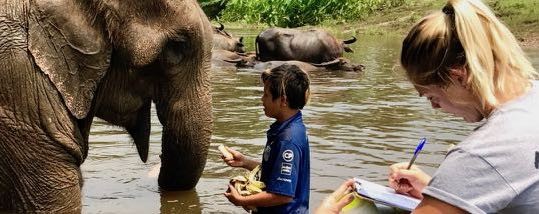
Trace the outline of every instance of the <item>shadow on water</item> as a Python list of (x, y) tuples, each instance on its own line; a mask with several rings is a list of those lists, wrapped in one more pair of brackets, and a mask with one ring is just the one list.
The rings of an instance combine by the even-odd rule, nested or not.
[(161, 192), (161, 201), (160, 213), (190, 213), (194, 214), (198, 213), (202, 213), (202, 208), (201, 210), (199, 198), (197, 193), (194, 189), (190, 191), (163, 192)]
[[(312, 81), (312, 99), (304, 110), (304, 120), (307, 126), (311, 148), (311, 191), (310, 204), (313, 209), (323, 198), (347, 178), (359, 176), (385, 185), (388, 165), (397, 162), (408, 161), (415, 145), (421, 136), (430, 139), (416, 163), (423, 166), (431, 174), (442, 160), (449, 145), (458, 142), (478, 124), (466, 124), (459, 118), (454, 118), (446, 114), (432, 110), (425, 98), (420, 98), (397, 67), (401, 38), (378, 36), (358, 37), (358, 41), (352, 45), (355, 53), (344, 55), (354, 62), (366, 65), (365, 73), (342, 72), (314, 72), (310, 74)], [(152, 130), (148, 163), (142, 163), (128, 135), (123, 131), (100, 120), (93, 123), (89, 155), (82, 167), (85, 182), (84, 186), (83, 213), (245, 213), (241, 208), (233, 206), (223, 195), (230, 178), (246, 171), (227, 167), (221, 160), (216, 145), (223, 143), (253, 158), (260, 158), (265, 141), (265, 131), (273, 121), (264, 116), (260, 100), (262, 89), (258, 72), (212, 69), (214, 131), (205, 171), (194, 191), (160, 193), (154, 168), (159, 163), (161, 127), (153, 110), (152, 115)], [(229, 29), (233, 34), (244, 36), (249, 50), (253, 50), (252, 44), (257, 33), (251, 30)], [(539, 49), (526, 50), (535, 66), (539, 68)], [(338, 38), (349, 38), (345, 33)]]

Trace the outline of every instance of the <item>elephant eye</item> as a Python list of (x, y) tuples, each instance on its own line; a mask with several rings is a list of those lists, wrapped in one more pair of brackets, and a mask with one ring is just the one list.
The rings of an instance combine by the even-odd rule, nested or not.
[(176, 65), (181, 63), (182, 61), (186, 56), (190, 50), (189, 45), (190, 44), (183, 39), (172, 39), (168, 41), (164, 47), (163, 54), (163, 59), (165, 64), (170, 65)]

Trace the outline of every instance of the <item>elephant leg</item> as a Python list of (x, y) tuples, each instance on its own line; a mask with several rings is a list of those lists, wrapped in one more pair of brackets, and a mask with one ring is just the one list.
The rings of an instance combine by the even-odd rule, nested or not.
[(77, 126), (77, 122), (69, 112), (60, 96), (45, 74), (39, 71), (32, 60), (25, 51), (10, 50), (8, 55), (0, 59), (0, 78), (2, 82), (0, 88), (0, 214), (4, 211), (22, 213), (40, 212), (49, 213), (72, 213), (81, 211), (81, 196), (82, 176), (79, 168), (87, 151), (87, 144)]
[[(81, 202), (81, 195), (82, 177), (78, 165), (74, 164), (76, 161), (72, 157), (64, 155), (65, 151), (61, 148), (55, 147), (53, 142), (47, 141), (41, 141), (40, 146), (33, 149), (47, 151), (47, 153), (36, 151), (21, 151), (20, 144), (32, 144), (33, 142), (18, 141), (21, 139), (7, 139), (3, 137), (1, 140), (8, 145), (0, 147), (0, 152), (3, 156), (0, 160), (0, 165), (3, 167), (0, 175), (0, 214), (2, 210), (10, 212), (23, 213), (34, 212), (57, 213), (80, 213), (82, 205)], [(18, 135), (23, 136), (29, 134), (18, 130), (11, 130)]]

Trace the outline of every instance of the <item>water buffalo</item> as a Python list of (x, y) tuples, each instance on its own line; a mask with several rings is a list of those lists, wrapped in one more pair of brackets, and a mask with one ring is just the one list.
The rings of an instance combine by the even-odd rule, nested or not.
[(320, 63), (310, 63), (313, 65), (318, 67), (322, 67), (328, 70), (335, 70), (346, 71), (361, 72), (364, 70), (365, 66), (362, 64), (358, 64), (350, 62), (348, 59), (341, 57), (338, 58), (331, 61)]
[(256, 62), (253, 67), (253, 69), (263, 71), (268, 69), (272, 69), (283, 64), (288, 64), (295, 65), (299, 67), (303, 70), (307, 72), (336, 70), (341, 71), (349, 71), (360, 72), (364, 70), (364, 65), (360, 64), (356, 64), (352, 63), (347, 59), (340, 57), (329, 62), (319, 63), (312, 63), (294, 60), (279, 61), (279, 60), (270, 61), (262, 62)]
[(212, 54), (211, 63), (212, 67), (218, 67), (222, 68), (227, 67), (252, 67), (254, 64), (255, 58), (255, 54), (253, 53), (239, 53), (226, 50), (212, 50)]
[(220, 27), (213, 27), (213, 50), (226, 50), (240, 53), (244, 53), (245, 51), (243, 41), (243, 37), (234, 37), (224, 30), (224, 25), (220, 23)]
[(325, 69), (322, 67), (318, 67), (306, 62), (305, 62), (294, 60), (281, 61), (275, 60), (276, 61), (257, 62), (253, 67), (254, 70), (263, 71), (277, 67), (284, 64), (296, 65), (297, 66), (301, 69), (306, 72), (311, 72)]
[(356, 41), (355, 37), (349, 40), (343, 41), (337, 39), (325, 31), (318, 29), (304, 30), (280, 28), (269, 28), (258, 35), (256, 39), (257, 58), (261, 61), (280, 60), (297, 60), (306, 62), (317, 63), (329, 62), (343, 56), (343, 52), (353, 52), (347, 45)]

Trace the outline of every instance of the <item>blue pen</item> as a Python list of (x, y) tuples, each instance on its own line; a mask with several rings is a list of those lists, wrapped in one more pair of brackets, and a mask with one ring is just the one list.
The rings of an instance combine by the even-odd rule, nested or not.
[(412, 165), (415, 161), (419, 153), (422, 149), (425, 143), (427, 142), (426, 138), (421, 138), (419, 141), (419, 142), (414, 152), (414, 154), (407, 168), (408, 171), (410, 169)]

